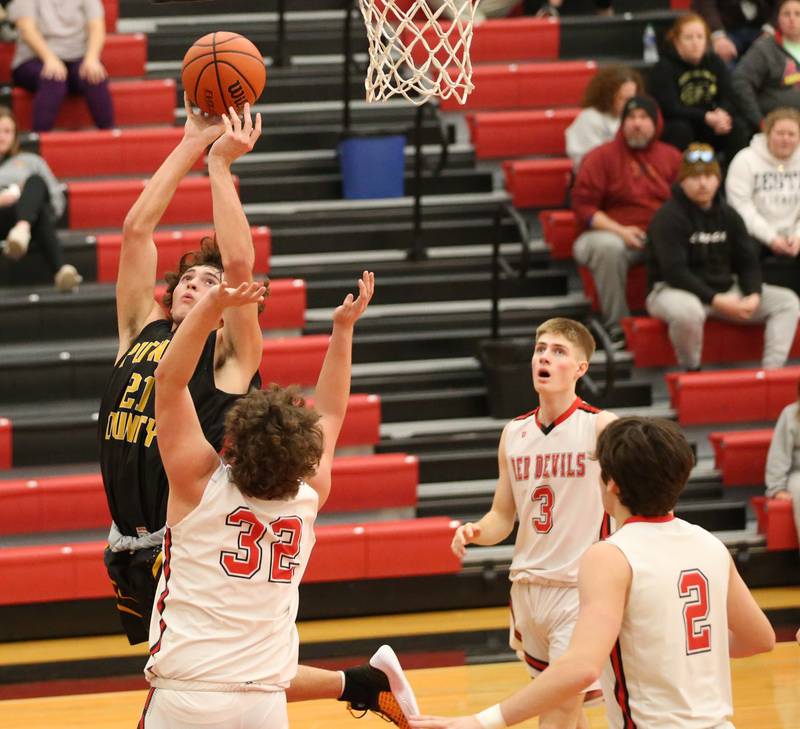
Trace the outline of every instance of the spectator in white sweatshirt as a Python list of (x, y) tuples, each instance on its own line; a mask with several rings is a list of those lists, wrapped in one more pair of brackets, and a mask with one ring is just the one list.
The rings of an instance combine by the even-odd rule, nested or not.
[(776, 424), (773, 436), (768, 453), (765, 473), (766, 495), (771, 498), (792, 500), (795, 526), (800, 535), (800, 422), (799, 401), (786, 406), (782, 411)]
[(776, 256), (797, 257), (800, 252), (800, 112), (792, 108), (778, 108), (769, 113), (764, 120), (764, 132), (755, 135), (749, 146), (739, 152), (730, 164), (726, 181), (726, 194), (729, 203), (744, 219), (749, 234)]
[(593, 149), (614, 139), (620, 125), (621, 115), (627, 101), (634, 96), (640, 95), (643, 88), (642, 78), (636, 70), (621, 65), (613, 65), (599, 69), (588, 85), (581, 103), (582, 109), (565, 132), (567, 154), (573, 163), (573, 169), (576, 173), (584, 156)]

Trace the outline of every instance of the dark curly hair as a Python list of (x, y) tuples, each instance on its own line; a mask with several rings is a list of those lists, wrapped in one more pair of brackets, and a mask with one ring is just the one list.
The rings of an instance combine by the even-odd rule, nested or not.
[(611, 422), (601, 433), (597, 440), (595, 456), (601, 468), (600, 478), (605, 485), (612, 478), (619, 488), (619, 500), (633, 515), (648, 516), (663, 516), (673, 509), (685, 486), (694, 463), (694, 454), (679, 427), (673, 422), (658, 418), (626, 417)]
[[(164, 277), (167, 287), (162, 299), (162, 303), (168, 312), (171, 312), (173, 293), (181, 278), (188, 269), (197, 266), (208, 266), (217, 268), (224, 277), (224, 269), (220, 252), (215, 237), (206, 236), (201, 239), (201, 246), (199, 250), (187, 252), (181, 257), (177, 273), (173, 271), (166, 272)], [(269, 296), (269, 282), (265, 280), (264, 284), (266, 288), (265, 299)], [(264, 309), (264, 301), (258, 304), (259, 315)]]
[(640, 95), (644, 87), (644, 82), (638, 71), (622, 65), (611, 65), (599, 69), (587, 86), (581, 104), (581, 108), (594, 108), (603, 113), (608, 114), (612, 111), (615, 94), (624, 83), (632, 81), (636, 84), (636, 95)]
[(292, 498), (297, 494), (300, 482), (316, 473), (323, 451), (323, 435), (319, 420), (320, 416), (313, 408), (309, 408), (297, 387), (283, 388), (272, 383), (266, 390), (253, 390), (234, 404), (227, 414), (225, 422), (225, 457), (232, 470), (232, 480), (244, 495), (265, 500), (284, 500)]

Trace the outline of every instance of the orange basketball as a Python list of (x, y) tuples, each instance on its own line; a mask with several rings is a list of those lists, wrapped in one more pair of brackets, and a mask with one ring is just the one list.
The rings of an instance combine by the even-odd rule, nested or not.
[(191, 103), (203, 111), (215, 115), (223, 115), (231, 105), (240, 111), (246, 102), (253, 104), (260, 96), (265, 85), (266, 71), (262, 56), (254, 44), (243, 36), (232, 32), (220, 31), (207, 34), (196, 41), (189, 49), (183, 59), (182, 74), (182, 83)]

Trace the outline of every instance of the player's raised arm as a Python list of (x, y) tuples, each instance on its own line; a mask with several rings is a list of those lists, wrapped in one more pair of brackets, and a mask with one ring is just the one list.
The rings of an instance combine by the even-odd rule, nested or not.
[[(234, 184), (231, 166), (237, 159), (252, 150), (261, 132), (261, 115), (257, 114), (253, 122), (249, 104), (245, 104), (241, 120), (233, 107), (223, 119), (225, 131), (213, 145), (208, 155), (208, 167), (212, 191), (214, 225), (226, 280), (233, 286), (252, 281), (254, 262), (254, 254), (251, 231)], [(225, 362), (224, 389), (240, 392), (246, 391), (253, 374), (258, 368), (262, 354), (262, 334), (258, 320), (258, 311), (256, 305), (227, 310), (221, 334), (222, 351), (218, 351), (218, 361)]]
[(154, 231), (171, 200), (179, 184), (208, 146), (223, 132), (224, 128), (217, 118), (212, 118), (193, 113), (187, 101), (187, 119), (183, 138), (150, 179), (125, 218), (116, 290), (118, 326), (120, 342), (119, 356), (124, 353), (143, 326), (161, 315), (160, 309), (154, 301), (157, 265), (157, 251), (153, 239)]
[(464, 557), (466, 545), (471, 544), (476, 544), (485, 546), (497, 544), (505, 539), (511, 532), (514, 526), (516, 511), (508, 473), (508, 467), (505, 450), (506, 429), (503, 430), (498, 449), (498, 479), (491, 509), (477, 522), (463, 524), (457, 529), (450, 547), (458, 557)]
[(176, 509), (193, 508), (199, 501), (209, 477), (219, 463), (217, 453), (204, 436), (188, 386), (209, 334), (218, 324), (226, 308), (255, 305), (263, 299), (264, 287), (256, 283), (244, 283), (236, 288), (227, 288), (224, 282), (211, 289), (189, 313), (178, 328), (155, 373), (155, 407), (158, 447), (170, 485), (167, 521), (174, 522)]
[(320, 423), (323, 433), (323, 452), (317, 472), (308, 482), (319, 493), (319, 506), (321, 510), (329, 494), (331, 482), (331, 470), (336, 443), (344, 420), (350, 393), (353, 330), (356, 323), (366, 309), (374, 293), (374, 273), (364, 271), (358, 283), (359, 292), (358, 297), (348, 294), (333, 315), (333, 330), (314, 394), (314, 407), (320, 415)]

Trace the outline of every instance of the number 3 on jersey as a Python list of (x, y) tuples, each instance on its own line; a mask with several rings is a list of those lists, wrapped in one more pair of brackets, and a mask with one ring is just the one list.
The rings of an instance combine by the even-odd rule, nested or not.
[(679, 596), (686, 600), (683, 609), (683, 615), (686, 633), (686, 649), (687, 655), (705, 652), (711, 650), (711, 628), (708, 623), (709, 609), (709, 586), (707, 578), (699, 569), (683, 570), (679, 575), (678, 586)]
[(547, 485), (541, 485), (534, 489), (531, 499), (534, 503), (538, 503), (540, 508), (540, 514), (532, 518), (532, 524), (535, 531), (540, 534), (545, 534), (550, 532), (553, 526), (552, 515), (554, 504), (554, 493), (551, 487)]
[[(236, 551), (222, 550), (220, 554), (220, 563), (224, 571), (231, 577), (250, 579), (258, 573), (262, 566), (263, 552), (261, 541), (267, 530), (249, 508), (239, 507), (226, 517), (226, 525), (239, 528), (238, 545)], [(291, 581), (297, 563), (293, 561), (300, 552), (300, 542), (302, 531), (302, 518), (295, 516), (284, 516), (269, 523), (277, 539), (270, 544), (270, 570), (269, 581), (287, 583)]]

